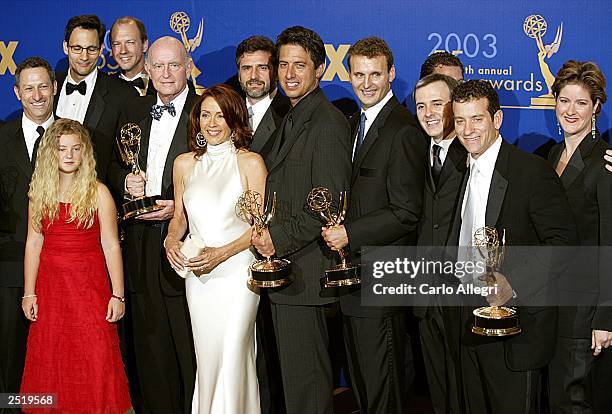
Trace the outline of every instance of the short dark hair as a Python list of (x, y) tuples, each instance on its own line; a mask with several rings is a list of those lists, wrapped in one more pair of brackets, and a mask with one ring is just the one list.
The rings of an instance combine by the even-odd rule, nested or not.
[(277, 50), (277, 56), (280, 51), (281, 46), (286, 45), (296, 45), (300, 46), (308, 53), (316, 68), (325, 63), (326, 54), (324, 44), (320, 36), (312, 30), (301, 26), (292, 26), (284, 30), (278, 35), (276, 44)]
[(497, 93), (488, 80), (482, 80), (472, 79), (458, 85), (454, 90), (452, 96), (452, 101), (459, 103), (467, 102), (484, 98), (488, 99), (488, 107), (487, 109), (492, 119), (498, 110), (500, 110), (499, 98)]
[(14, 77), (14, 86), (19, 87), (20, 77), (22, 71), (26, 69), (37, 68), (44, 68), (47, 72), (52, 83), (55, 81), (55, 73), (48, 62), (44, 59), (37, 56), (32, 56), (34, 57), (29, 57), (24, 60), (17, 66)]
[(102, 23), (97, 15), (90, 14), (84, 15), (74, 16), (70, 18), (66, 25), (65, 29), (65, 33), (64, 40), (68, 43), (71, 35), (75, 28), (81, 28), (87, 30), (94, 30), (98, 33), (99, 46), (102, 46), (104, 42), (104, 38), (106, 30), (104, 24)]
[(235, 134), (234, 145), (236, 149), (249, 149), (252, 139), (252, 132), (249, 126), (248, 118), (248, 114), (245, 101), (234, 89), (227, 85), (223, 84), (219, 84), (205, 89), (194, 105), (190, 113), (189, 132), (189, 144), (190, 150), (195, 152), (196, 156), (200, 156), (206, 152), (206, 147), (202, 148), (197, 145), (196, 140), (196, 136), (200, 130), (200, 115), (202, 102), (209, 97), (215, 100), (222, 112), (226, 123)]
[(390, 70), (394, 63), (394, 59), (393, 54), (387, 43), (381, 38), (373, 36), (361, 39), (350, 47), (347, 53), (347, 60), (350, 72), (350, 59), (354, 56), (364, 56), (370, 59), (381, 56), (385, 56), (387, 63), (387, 69)]
[(132, 23), (135, 24), (138, 29), (140, 34), (140, 38), (143, 43), (148, 40), (148, 37), (145, 25), (140, 19), (130, 16), (125, 16), (115, 20), (111, 27), (109, 34), (112, 42), (112, 36), (113, 30), (117, 24), (130, 24)]
[(597, 64), (593, 62), (584, 62), (569, 60), (563, 64), (556, 77), (551, 89), (556, 99), (561, 91), (566, 85), (575, 84), (583, 86), (589, 93), (594, 106), (599, 99), (600, 104), (596, 111), (599, 115), (602, 105), (607, 101), (607, 95), (605, 90), (606, 86), (606, 80), (602, 72)]
[(253, 53), (259, 51), (269, 52), (271, 55), (271, 59), (273, 67), (272, 69), (276, 68), (277, 64), (276, 57), (277, 59), (277, 50), (275, 45), (272, 40), (267, 37), (259, 35), (254, 35), (242, 41), (238, 46), (236, 50), (236, 64), (239, 69), (240, 63), (240, 58), (246, 53)]
[(449, 66), (460, 67), (462, 74), (464, 70), (463, 64), (458, 57), (446, 51), (436, 51), (428, 56), (426, 60), (422, 64), (420, 72), (420, 78), (422, 78), (433, 73), (435, 68), (439, 66)]
[(460, 83), (460, 82), (450, 76), (438, 73), (433, 73), (426, 76), (417, 81), (416, 86), (415, 84), (413, 96), (414, 96), (417, 89), (424, 87), (435, 82), (442, 81), (447, 85), (451, 95), (452, 95), (454, 90)]

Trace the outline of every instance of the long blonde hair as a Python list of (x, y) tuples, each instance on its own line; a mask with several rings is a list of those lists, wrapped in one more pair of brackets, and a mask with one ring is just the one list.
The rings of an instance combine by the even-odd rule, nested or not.
[(59, 205), (59, 140), (62, 135), (79, 135), (82, 144), (81, 151), (82, 161), (80, 166), (74, 175), (74, 179), (68, 192), (68, 201), (71, 205), (69, 222), (76, 221), (78, 225), (87, 228), (92, 227), (97, 207), (98, 196), (96, 171), (92, 144), (89, 132), (79, 122), (67, 119), (59, 119), (54, 122), (51, 127), (47, 129), (41, 141), (37, 154), (37, 159), (28, 194), (32, 211), (32, 221), (34, 228), (40, 229), (44, 218), (48, 218), (51, 222), (58, 217)]

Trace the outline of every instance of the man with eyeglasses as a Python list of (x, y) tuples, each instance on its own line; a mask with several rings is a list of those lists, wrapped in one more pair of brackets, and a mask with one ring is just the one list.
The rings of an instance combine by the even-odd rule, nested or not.
[(68, 56), (69, 69), (68, 73), (58, 73), (56, 77), (59, 86), (58, 97), (55, 109), (56, 116), (75, 120), (80, 122), (91, 131), (96, 158), (98, 179), (105, 181), (109, 162), (113, 155), (114, 139), (121, 107), (130, 96), (136, 96), (137, 92), (126, 84), (105, 74), (97, 69), (97, 63), (103, 49), (103, 43), (105, 32), (105, 27), (96, 15), (81, 15), (72, 17), (66, 25), (63, 46), (64, 53)]
[(125, 235), (124, 242), (127, 289), (134, 352), (143, 403), (142, 411), (156, 413), (181, 413), (190, 411), (195, 379), (195, 358), (185, 295), (185, 283), (171, 268), (165, 256), (161, 257), (162, 245), (167, 233), (168, 224), (174, 213), (172, 171), (175, 157), (188, 151), (188, 132), (189, 114), (198, 97), (187, 85), (192, 62), (183, 44), (174, 37), (162, 37), (150, 45), (144, 66), (158, 94), (133, 98), (126, 103), (120, 122), (120, 127), (128, 123), (135, 123), (141, 128), (141, 174), (133, 175), (116, 156), (109, 169), (109, 184), (117, 196), (160, 196), (158, 203), (165, 208), (124, 222)]

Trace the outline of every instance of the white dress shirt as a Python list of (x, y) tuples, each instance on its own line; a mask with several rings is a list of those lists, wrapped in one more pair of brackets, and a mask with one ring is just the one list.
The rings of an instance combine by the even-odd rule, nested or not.
[(449, 150), (450, 146), (456, 137), (456, 133), (453, 131), (449, 136), (449, 137), (442, 140), (438, 143), (435, 142), (433, 138), (430, 139), (429, 156), (430, 167), (433, 167), (433, 145), (439, 145), (441, 148), (439, 155), (442, 166), (443, 165)]
[(32, 160), (33, 151), (35, 143), (39, 135), (37, 131), (38, 126), (42, 126), (46, 130), (51, 126), (54, 121), (54, 117), (52, 113), (47, 120), (41, 125), (38, 124), (29, 119), (24, 113), (22, 116), (22, 129), (28, 153), (30, 160)]
[(120, 78), (126, 81), (130, 82), (139, 78), (142, 78), (144, 83), (144, 87), (145, 88), (141, 89), (135, 86), (134, 87), (138, 92), (141, 96), (145, 96), (148, 88), (148, 84), (149, 78), (146, 72), (142, 72), (131, 78), (126, 77), (123, 73), (119, 73), (119, 78)]
[[(364, 132), (364, 141), (370, 128), (378, 115), (382, 109), (393, 96), (392, 90), (390, 89), (384, 98), (380, 102), (373, 106), (369, 108), (365, 109), (361, 108), (361, 113), (365, 113), (366, 117)], [(358, 128), (354, 140), (352, 154), (353, 160), (354, 158), (357, 141), (356, 137), (357, 137), (359, 133)]]
[(246, 98), (246, 102), (247, 108), (252, 108), (253, 114), (252, 118), (253, 128), (254, 133), (257, 129), (266, 112), (270, 106), (273, 99), (277, 92), (277, 88), (274, 91), (263, 98), (254, 104), (250, 104), (248, 98)]
[[(188, 93), (188, 88), (186, 87), (172, 102), (174, 105), (176, 112), (175, 116), (170, 115), (167, 110), (164, 110), (160, 120), (153, 119), (152, 122), (147, 155), (147, 168), (146, 173), (147, 179), (145, 191), (146, 196), (161, 195), (163, 174), (169, 149), (171, 145)], [(156, 105), (164, 105), (158, 95)]]
[(78, 91), (74, 91), (71, 95), (66, 95), (66, 83), (69, 82), (77, 85), (79, 82), (74, 81), (69, 70), (63, 85), (61, 86), (56, 113), (58, 117), (75, 120), (83, 124), (97, 78), (97, 69), (86, 76), (82, 82), (86, 82), (86, 95), (81, 95)]

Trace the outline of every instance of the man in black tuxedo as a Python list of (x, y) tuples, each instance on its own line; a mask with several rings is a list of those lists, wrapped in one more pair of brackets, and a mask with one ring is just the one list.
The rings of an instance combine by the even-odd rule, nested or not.
[(120, 126), (134, 122), (142, 128), (139, 164), (142, 170), (140, 175), (133, 175), (117, 156), (109, 171), (109, 180), (114, 191), (121, 197), (125, 194), (132, 197), (159, 195), (161, 199), (157, 203), (163, 206), (162, 210), (145, 214), (124, 223), (125, 233), (124, 241), (126, 276), (129, 297), (136, 363), (145, 412), (176, 413), (190, 411), (195, 379), (195, 358), (186, 301), (184, 280), (178, 277), (166, 260), (162, 245), (174, 210), (172, 173), (174, 160), (179, 154), (188, 152), (188, 130), (189, 114), (198, 97), (187, 88), (187, 77), (191, 70), (191, 61), (183, 45), (175, 38), (163, 37), (152, 43), (147, 56), (146, 68), (157, 91), (157, 96), (137, 97), (128, 102), (121, 117)]
[[(431, 259), (440, 259), (450, 232), (460, 188), (466, 169), (467, 152), (455, 135), (451, 99), (452, 93), (458, 82), (447, 75), (432, 73), (419, 80), (415, 86), (414, 95), (416, 106), (416, 115), (423, 130), (429, 137), (423, 199), (423, 207), (419, 223), (418, 242), (420, 249)], [(423, 295), (422, 299), (426, 299), (413, 308), (415, 314), (419, 319), (419, 333), (433, 407), (436, 414), (461, 413), (461, 393), (459, 369), (459, 345), (458, 338), (449, 338), (450, 333), (457, 331), (449, 327), (453, 322), (458, 325), (457, 308), (448, 309), (448, 304), (444, 304), (441, 297), (430, 297)]]
[(332, 413), (332, 370), (328, 350), (328, 338), (325, 311), (327, 305), (338, 300), (332, 292), (321, 291), (319, 280), (325, 269), (332, 265), (332, 254), (320, 238), (321, 221), (307, 210), (306, 203), (308, 193), (315, 187), (327, 187), (334, 195), (348, 189), (350, 174), (350, 128), (342, 113), (332, 106), (319, 87), (319, 81), (325, 69), (325, 48), (320, 36), (311, 30), (298, 26), (284, 29), (277, 39), (280, 84), (290, 101), (292, 108), (284, 118), (265, 161), (269, 171), (266, 184), (268, 195), (276, 191), (277, 213), (269, 228), (259, 237), (254, 233), (252, 243), (263, 256), (275, 255), (292, 260), (291, 284), (270, 292), (273, 318), (281, 367), (287, 413)]
[(246, 103), (249, 115), (249, 122), (253, 132), (253, 139), (250, 150), (259, 153), (265, 158), (275, 140), (271, 139), (291, 106), (287, 97), (278, 91), (277, 84), (277, 64), (275, 60), (277, 56), (276, 46), (271, 40), (263, 36), (253, 36), (246, 39), (239, 44), (236, 51), (236, 60), (238, 72), (238, 79), (241, 87), (246, 96)]
[[(456, 134), (468, 152), (470, 169), (462, 184), (449, 244), (469, 247), (476, 230), (485, 226), (494, 227), (504, 239), (506, 246), (573, 246), (577, 241), (576, 228), (562, 184), (556, 173), (546, 161), (534, 155), (525, 153), (504, 141), (499, 133), (503, 118), (497, 93), (488, 81), (471, 80), (456, 87), (452, 95)], [(529, 254), (520, 258), (521, 267), (502, 267), (501, 273), (496, 273), (497, 292), (488, 296), (486, 301), (495, 306), (531, 304), (518, 308), (522, 332), (510, 337), (486, 337), (473, 334), (470, 329), (473, 320), (472, 307), (462, 307), (461, 367), (467, 413), (537, 413), (539, 409), (536, 402), (540, 388), (541, 371), (550, 361), (555, 350), (557, 309), (545, 306), (550, 282), (538, 266), (539, 252), (537, 247), (531, 247)], [(506, 250), (505, 266), (512, 256), (512, 250)]]
[(3, 125), (0, 131), (0, 330), (2, 337), (0, 344), (0, 386), (0, 393), (15, 393), (19, 391), (25, 356), (28, 325), (21, 309), (21, 298), (23, 294), (25, 241), (27, 236), (28, 198), (29, 185), (33, 171), (37, 149), (44, 131), (53, 124), (53, 104), (56, 87), (54, 73), (48, 62), (38, 57), (29, 57), (19, 64), (15, 72), (14, 91), (23, 108), (22, 116)]
[(129, 97), (138, 95), (136, 91), (125, 83), (113, 78), (101, 71), (97, 70), (98, 59), (102, 52), (105, 33), (105, 27), (96, 15), (79, 15), (71, 18), (66, 25), (63, 46), (64, 52), (68, 57), (69, 69), (68, 73), (57, 73), (57, 79), (59, 87), (57, 99), (55, 103), (55, 113), (58, 117), (71, 119), (79, 121), (91, 131), (96, 159), (96, 171), (100, 180), (105, 181), (109, 163), (113, 156), (113, 150), (115, 142), (115, 134), (121, 109), (123, 105)]
[[(291, 107), (288, 98), (277, 90), (277, 52), (275, 44), (265, 36), (252, 36), (239, 43), (236, 52), (236, 61), (238, 73), (238, 80), (242, 89), (246, 96), (246, 104), (249, 116), (249, 122), (254, 134), (250, 150), (259, 153), (265, 158), (274, 142), (273, 138), (284, 117)], [(257, 350), (257, 370), (262, 413), (273, 413), (282, 411), (282, 386), (269, 300), (266, 290), (262, 289), (260, 293), (260, 300), (256, 322)]]
[[(349, 74), (353, 90), (361, 105), (361, 110), (350, 119), (353, 142), (350, 199), (345, 225), (324, 228), (322, 234), (328, 246), (337, 251), (347, 246), (354, 261), (359, 261), (362, 246), (411, 245), (416, 244), (416, 229), (421, 210), (424, 177), (426, 142), (420, 131), (412, 125), (412, 115), (396, 99), (391, 89), (395, 74), (392, 52), (384, 40), (376, 37), (360, 39), (348, 51)], [(405, 367), (407, 339), (404, 308), (398, 307), (361, 307), (361, 289), (349, 289), (340, 295), (340, 305), (343, 315), (344, 334), (352, 386), (364, 413), (407, 413), (408, 384)]]
[(155, 96), (157, 92), (145, 69), (145, 54), (148, 49), (148, 37), (145, 25), (141, 20), (130, 16), (125, 16), (116, 20), (111, 27), (110, 33), (111, 53), (121, 70), (113, 75), (125, 81), (137, 91), (140, 96), (150, 95)]

